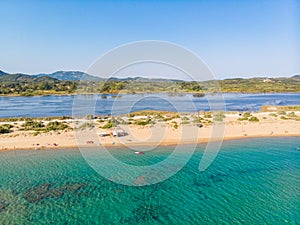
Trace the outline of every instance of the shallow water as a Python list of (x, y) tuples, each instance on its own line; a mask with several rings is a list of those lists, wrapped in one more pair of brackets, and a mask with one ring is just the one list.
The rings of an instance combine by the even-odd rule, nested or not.
[[(95, 110), (95, 114), (125, 114), (129, 111), (148, 110), (180, 111), (178, 112), (195, 112), (201, 110), (211, 110), (206, 97), (200, 98), (194, 97), (190, 94), (182, 95), (154, 94), (138, 95), (122, 95), (121, 98), (114, 98), (110, 95), (107, 95), (105, 99), (99, 97), (96, 104)], [(45, 96), (23, 97), (0, 97), (0, 117), (39, 117), (72, 115), (72, 111), (74, 96)], [(228, 111), (259, 111), (262, 105), (300, 105), (300, 93), (279, 93), (257, 94), (236, 94), (228, 93), (223, 95), (225, 102), (225, 109)], [(83, 102), (87, 102), (96, 97), (91, 95), (80, 96)]]
[[(205, 145), (199, 145), (198, 149), (185, 167), (171, 178), (155, 185), (140, 187), (124, 186), (105, 179), (99, 175), (88, 166), (78, 150), (10, 151), (0, 153), (0, 224), (299, 224), (300, 218), (300, 153), (297, 149), (300, 145), (300, 138), (292, 137), (288, 138), (249, 139), (229, 141), (225, 142), (218, 156), (211, 166), (205, 172), (199, 172), (198, 167)], [(113, 154), (126, 162), (141, 165), (157, 162), (166, 158), (172, 149), (171, 147), (162, 147), (154, 151), (138, 156), (129, 150), (123, 149), (111, 149)]]

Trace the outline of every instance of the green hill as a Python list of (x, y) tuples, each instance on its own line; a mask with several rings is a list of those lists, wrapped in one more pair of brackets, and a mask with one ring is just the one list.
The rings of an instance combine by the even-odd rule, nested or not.
[(6, 75), (8, 74), (0, 70), (0, 76)]
[(98, 77), (93, 76), (80, 71), (58, 71), (50, 74), (38, 74), (34, 76), (39, 77), (44, 77), (46, 76), (60, 80), (70, 81), (85, 80), (93, 81), (97, 81), (104, 80)]
[(29, 75), (21, 74), (5, 74), (1, 76), (0, 77), (0, 82), (42, 82), (57, 81), (59, 80), (49, 77), (37, 77)]

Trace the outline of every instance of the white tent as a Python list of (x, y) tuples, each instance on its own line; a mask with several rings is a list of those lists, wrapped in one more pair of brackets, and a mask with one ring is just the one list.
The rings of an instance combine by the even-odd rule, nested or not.
[(121, 137), (119, 136), (125, 136), (125, 131), (121, 129), (117, 129), (119, 130), (116, 130), (112, 132), (113, 136)]

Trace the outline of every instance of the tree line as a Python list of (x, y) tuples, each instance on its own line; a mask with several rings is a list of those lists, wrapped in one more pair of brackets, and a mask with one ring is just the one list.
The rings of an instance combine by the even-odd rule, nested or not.
[(118, 80), (98, 81), (63, 81), (55, 79), (42, 79), (27, 81), (0, 81), (0, 95), (15, 95), (28, 96), (37, 95), (60, 94), (91, 93), (108, 93), (106, 94), (122, 93), (126, 94), (159, 92), (180, 93), (184, 92), (197, 93), (202, 93), (207, 92), (212, 93), (220, 91), (225, 92), (232, 92), (251, 93), (258, 92), (262, 93), (273, 92), (300, 92), (300, 79), (294, 78), (280, 78), (266, 79), (260, 78), (244, 79), (229, 79), (217, 81), (207, 81), (203, 82), (187, 81), (177, 81), (151, 82)]

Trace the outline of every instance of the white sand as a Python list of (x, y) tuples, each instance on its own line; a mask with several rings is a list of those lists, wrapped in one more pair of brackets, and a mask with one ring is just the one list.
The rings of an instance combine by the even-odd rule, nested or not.
[[(227, 114), (223, 125), (225, 126), (223, 130), (222, 125), (205, 125), (200, 129), (194, 124), (181, 125), (181, 119), (174, 119), (179, 126), (176, 130), (172, 121), (164, 122), (159, 122), (154, 125), (138, 126), (140, 125), (123, 125), (119, 127), (129, 134), (123, 137), (100, 137), (100, 133), (104, 132), (109, 133), (116, 129), (110, 129), (106, 130), (98, 128), (100, 124), (96, 124), (96, 130), (84, 130), (77, 133), (80, 137), (79, 144), (81, 145), (93, 147), (101, 145), (106, 146), (137, 146), (142, 145), (146, 146), (161, 145), (169, 145), (191, 143), (203, 143), (213, 139), (225, 139), (223, 140), (256, 137), (289, 136), (300, 136), (300, 121), (290, 120), (283, 120), (279, 117), (274, 117), (266, 113), (261, 112), (252, 114), (259, 118), (260, 122), (238, 121), (240, 117), (238, 113)], [(75, 138), (74, 131), (68, 131), (45, 133), (41, 133), (36, 136), (34, 136), (32, 131), (20, 131), (14, 130), (12, 133), (0, 135), (0, 150), (27, 149), (65, 148), (74, 148), (78, 147), (78, 139)], [(224, 136), (220, 135), (220, 131), (224, 131)], [(213, 128), (217, 134), (212, 135)], [(87, 141), (95, 142), (87, 144)], [(19, 124), (10, 123), (16, 126)], [(299, 111), (296, 115), (300, 115)]]

